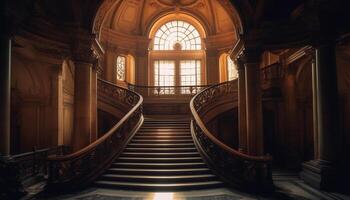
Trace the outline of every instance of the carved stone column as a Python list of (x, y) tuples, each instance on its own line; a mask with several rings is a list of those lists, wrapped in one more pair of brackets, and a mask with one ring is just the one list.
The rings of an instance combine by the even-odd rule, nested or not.
[(74, 46), (74, 51), (75, 75), (75, 85), (74, 108), (74, 123), (73, 146), (73, 150), (77, 151), (85, 147), (91, 143), (96, 137), (96, 126), (93, 124), (96, 123), (96, 113), (92, 110), (96, 109), (95, 99), (96, 91), (97, 87), (95, 86), (96, 82), (96, 72), (93, 68), (94, 63), (96, 63), (96, 59), (92, 49), (93, 37), (88, 35), (87, 36), (83, 36), (80, 34), (78, 42)]
[(236, 59), (236, 64), (238, 72), (238, 110), (239, 130), (239, 151), (243, 152), (247, 152), (247, 127), (246, 108), (246, 88), (245, 81), (246, 83), (245, 76), (245, 69), (244, 64), (240, 58)]
[(10, 153), (10, 120), (11, 88), (11, 41), (8, 37), (0, 35), (0, 50), (1, 48), (0, 57), (0, 65), (1, 63), (0, 70), (0, 154), (3, 156), (8, 156)]
[(246, 51), (244, 56), (245, 60), (245, 72), (246, 94), (246, 106), (247, 128), (247, 150), (248, 154), (253, 155), (263, 155), (263, 142), (264, 138), (263, 138), (262, 115), (262, 102), (260, 68), (260, 64), (261, 54), (256, 51)]
[(317, 130), (316, 142), (315, 145), (317, 145), (315, 155), (315, 160), (303, 164), (303, 171), (300, 176), (308, 183), (316, 188), (325, 189), (331, 189), (335, 186), (337, 179), (336, 165), (338, 152), (337, 148), (340, 137), (338, 105), (338, 93), (337, 78), (335, 54), (335, 45), (328, 43), (320, 45), (316, 49), (316, 64), (313, 73), (313, 93), (314, 103), (316, 103), (314, 113), (315, 118), (314, 121), (315, 130)]

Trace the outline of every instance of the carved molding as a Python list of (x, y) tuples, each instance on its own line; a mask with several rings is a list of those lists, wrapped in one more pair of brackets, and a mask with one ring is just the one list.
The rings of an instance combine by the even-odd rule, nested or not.
[[(72, 60), (73, 60), (77, 62), (81, 62), (93, 64), (97, 62), (98, 56), (98, 50), (103, 51), (97, 47), (100, 45), (94, 44), (95, 42), (96, 44), (95, 36), (84, 31), (80, 29), (76, 30), (77, 31), (73, 32), (72, 43)], [(94, 48), (95, 45), (95, 50)]]
[(310, 46), (306, 46), (302, 48), (290, 55), (286, 58), (286, 63), (284, 64), (289, 65), (303, 57), (303, 56), (308, 55), (309, 55), (314, 51), (312, 47)]
[(104, 0), (101, 4), (100, 8), (98, 10), (96, 15), (95, 16), (93, 27), (93, 33), (97, 35), (99, 34), (101, 27), (102, 24), (105, 17), (109, 10), (113, 5), (115, 3), (120, 1), (116, 0)]
[(45, 57), (49, 59), (54, 59), (55, 61), (56, 59), (55, 64), (61, 63), (65, 58), (70, 56), (71, 52), (69, 45), (56, 41), (41, 37), (41, 36), (29, 33), (26, 33), (21, 35), (13, 37), (13, 41), (15, 45), (15, 47), (19, 50), (23, 50), (27, 49), (32, 50), (38, 55), (42, 57)]

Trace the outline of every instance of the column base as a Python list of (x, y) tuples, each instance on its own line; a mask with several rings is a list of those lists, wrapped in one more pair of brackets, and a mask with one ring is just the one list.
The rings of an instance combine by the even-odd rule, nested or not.
[(305, 181), (306, 183), (315, 188), (322, 190), (332, 190), (336, 188), (337, 178), (337, 172), (335, 166), (331, 163), (327, 161), (319, 160), (311, 160), (313, 161), (306, 162), (302, 164), (302, 171), (300, 174), (301, 179)]

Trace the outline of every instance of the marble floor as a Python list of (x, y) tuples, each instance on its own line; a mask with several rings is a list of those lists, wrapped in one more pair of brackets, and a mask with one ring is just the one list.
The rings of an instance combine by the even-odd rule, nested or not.
[(276, 189), (274, 193), (268, 196), (260, 196), (243, 193), (229, 188), (223, 188), (207, 190), (201, 190), (181, 192), (161, 192), (157, 193), (151, 192), (140, 192), (120, 190), (101, 189), (95, 188), (91, 188), (75, 193), (52, 197), (44, 196), (33, 196), (28, 199), (35, 199), (40, 200), (44, 199), (55, 200), (126, 200), (281, 200), (350, 200), (350, 195), (348, 196), (335, 193), (330, 193), (316, 190), (310, 187), (298, 178), (297, 174), (275, 173), (273, 178)]

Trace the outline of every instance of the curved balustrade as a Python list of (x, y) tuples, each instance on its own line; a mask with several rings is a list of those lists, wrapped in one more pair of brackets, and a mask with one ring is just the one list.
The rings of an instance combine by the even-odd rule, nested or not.
[(206, 88), (210, 86), (208, 85), (201, 85), (181, 86), (144, 86), (138, 85), (128, 84), (128, 88), (133, 91), (137, 92), (142, 95), (148, 97), (159, 97), (180, 96), (193, 96), (197, 93)]
[(86, 147), (72, 154), (63, 156), (49, 157), (49, 177), (48, 186), (57, 191), (57, 188), (64, 189), (72, 189), (84, 186), (90, 183), (108, 168), (114, 159), (118, 156), (141, 125), (143, 121), (142, 108), (143, 97), (134, 92), (117, 86), (102, 80), (98, 80), (98, 96), (102, 96), (111, 100), (118, 101), (130, 106), (130, 110), (115, 126), (100, 138)]
[(271, 166), (272, 157), (266, 156), (262, 156), (260, 157), (244, 154), (228, 146), (219, 140), (207, 129), (202, 120), (204, 114), (209, 105), (213, 104), (221, 98), (223, 98), (235, 92), (237, 96), (237, 80), (227, 82), (212, 86), (202, 91), (192, 98), (190, 105), (193, 118), (191, 125), (191, 132), (197, 147), (206, 161), (216, 174), (226, 182), (235, 187), (245, 190), (257, 192), (264, 192), (269, 191), (273, 188)]

